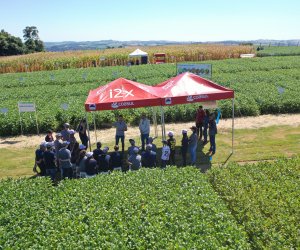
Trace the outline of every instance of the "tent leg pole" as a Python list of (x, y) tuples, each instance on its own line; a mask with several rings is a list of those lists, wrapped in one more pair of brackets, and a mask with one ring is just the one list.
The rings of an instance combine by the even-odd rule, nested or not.
[(165, 127), (164, 114), (164, 110), (162, 106), (161, 107), (161, 119), (162, 133), (162, 139), (165, 140), (166, 139), (165, 134)]
[(96, 144), (98, 142), (97, 137), (97, 131), (96, 124), (95, 113), (93, 114), (94, 126), (95, 136)]
[(232, 100), (232, 155), (234, 151), (234, 97)]
[(87, 124), (88, 138), (90, 151), (93, 151), (91, 149), (91, 145), (90, 134), (89, 125), (87, 117), (87, 112), (85, 112), (85, 117)]

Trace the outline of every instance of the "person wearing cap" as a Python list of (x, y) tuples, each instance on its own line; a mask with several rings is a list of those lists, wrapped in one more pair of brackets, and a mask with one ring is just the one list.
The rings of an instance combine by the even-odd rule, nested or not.
[(68, 131), (69, 133), (69, 143), (70, 141), (69, 147), (68, 147), (71, 152), (71, 154), (74, 150), (75, 144), (78, 144), (75, 146), (79, 146), (79, 144), (76, 139), (75, 136), (76, 131), (72, 129)]
[(182, 165), (185, 166), (186, 166), (186, 162), (187, 154), (188, 149), (189, 139), (187, 135), (187, 131), (188, 130), (184, 129), (182, 131), (181, 147), (182, 161)]
[(149, 143), (152, 147), (152, 149), (150, 149), (156, 153), (157, 153), (157, 148), (156, 144), (153, 143), (154, 138), (150, 137), (149, 136), (147, 143), (148, 145)]
[(108, 147), (104, 147), (102, 151), (103, 151), (101, 155), (98, 156), (98, 161), (97, 159), (98, 167), (98, 172), (102, 174), (107, 174), (109, 172), (110, 168), (110, 155), (108, 153), (109, 149)]
[(168, 146), (168, 142), (166, 140), (162, 140), (163, 148), (162, 146), (161, 162), (161, 168), (164, 169), (166, 168), (168, 161), (169, 163), (170, 154), (171, 150), (170, 152), (170, 147)]
[(97, 160), (98, 158), (103, 152), (101, 148), (102, 147), (102, 143), (101, 142), (97, 142), (96, 145), (96, 149), (93, 150), (93, 154), (95, 159)]
[(55, 141), (54, 142), (54, 147), (56, 162), (56, 166), (59, 167), (58, 153), (61, 147), (62, 147), (62, 143), (61, 139), (62, 137), (60, 133), (56, 133), (55, 137), (56, 137)]
[(55, 164), (55, 154), (53, 151), (54, 143), (50, 142), (49, 141), (46, 145), (46, 150), (43, 155), (43, 159), (45, 166), (46, 172), (46, 176), (49, 176), (53, 182), (55, 179), (55, 177), (57, 172), (57, 168)]
[(45, 164), (43, 160), (43, 156), (45, 151), (46, 151), (46, 142), (42, 142), (39, 147), (40, 148), (35, 151), (35, 169), (37, 165), (38, 166), (40, 170), (39, 173), (40, 176), (44, 176), (46, 175), (46, 171)]
[(120, 146), (116, 145), (114, 147), (114, 152), (113, 152), (109, 155), (111, 156), (110, 161), (111, 170), (122, 170), (122, 156), (120, 152), (119, 151), (119, 147)]
[(70, 126), (69, 123), (65, 123), (64, 125), (64, 129), (62, 130), (60, 134), (62, 135), (62, 140), (65, 141), (69, 141), (70, 137), (69, 130)]
[(127, 155), (128, 159), (131, 155), (134, 155), (133, 149), (136, 147), (135, 142), (135, 140), (131, 139), (129, 139), (130, 146), (129, 146), (127, 151)]
[(217, 133), (217, 127), (215, 119), (214, 114), (210, 114), (209, 119), (209, 133), (210, 147), (209, 151), (210, 155), (211, 155), (215, 154), (216, 150), (216, 146), (215, 137)]
[(87, 128), (87, 123), (86, 119), (82, 119), (79, 124), (77, 130), (79, 134), (79, 137), (83, 145), (85, 145), (86, 149), (88, 147), (88, 143)]
[(202, 140), (203, 128), (204, 119), (205, 115), (205, 110), (204, 112), (203, 107), (204, 106), (200, 105), (196, 113), (196, 121), (197, 135), (199, 138), (199, 140)]
[(124, 148), (125, 146), (124, 142), (125, 138), (125, 131), (127, 131), (127, 126), (124, 120), (122, 115), (119, 115), (118, 120), (112, 124), (115, 128), (116, 126), (116, 133), (115, 138), (116, 142), (115, 145), (117, 145), (119, 144), (119, 140), (121, 139), (122, 147), (122, 152), (124, 152)]
[(207, 138), (208, 132), (207, 134), (208, 129), (209, 119), (210, 114), (209, 110), (206, 109), (205, 112), (204, 122), (203, 129), (203, 135), (204, 139), (203, 144), (206, 144), (207, 142)]
[(151, 168), (156, 167), (156, 152), (152, 151), (152, 146), (151, 144), (147, 144), (146, 147), (146, 151), (142, 152), (142, 166), (147, 168)]
[(191, 165), (194, 166), (195, 166), (196, 162), (196, 154), (198, 139), (197, 132), (197, 128), (196, 126), (192, 126), (190, 129), (192, 130), (192, 134), (190, 136), (188, 141), (189, 145), (190, 156), (191, 160)]
[(47, 129), (47, 135), (45, 137), (45, 141), (48, 142), (53, 142), (54, 140), (53, 136), (53, 132), (50, 128), (48, 131)]
[(68, 147), (70, 143), (67, 141), (63, 141), (62, 144), (62, 148), (59, 150), (58, 155), (59, 163), (61, 170), (63, 180), (65, 178), (72, 178), (73, 174), (73, 171), (71, 161), (71, 153)]
[(148, 119), (147, 118), (145, 114), (142, 114), (141, 119), (139, 124), (139, 128), (141, 136), (142, 148), (143, 152), (145, 149), (145, 145), (149, 137), (150, 129), (150, 120)]
[(168, 133), (169, 139), (167, 140), (168, 146), (169, 146), (171, 151), (170, 150), (170, 154), (169, 165), (176, 165), (175, 158), (176, 141), (176, 139), (174, 137), (174, 133), (173, 131), (169, 131)]
[(97, 162), (94, 158), (93, 156), (93, 152), (89, 152), (86, 154), (87, 158), (85, 162), (85, 170), (86, 174), (90, 177), (95, 176), (97, 173)]
[(133, 150), (134, 154), (129, 157), (128, 160), (129, 168), (131, 171), (135, 171), (140, 169), (141, 167), (141, 155), (139, 153), (139, 148), (137, 147), (136, 146)]

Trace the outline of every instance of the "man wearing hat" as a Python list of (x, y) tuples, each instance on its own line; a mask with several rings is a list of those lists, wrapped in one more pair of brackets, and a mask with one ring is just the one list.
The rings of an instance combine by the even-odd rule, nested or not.
[(147, 143), (148, 145), (149, 143), (152, 147), (152, 149), (150, 149), (156, 153), (157, 153), (157, 148), (156, 144), (153, 143), (154, 138), (150, 137), (149, 136)]
[(62, 174), (62, 178), (72, 178), (73, 174), (73, 171), (71, 161), (71, 153), (69, 149), (66, 147), (68, 147), (70, 143), (67, 141), (63, 141), (62, 144), (62, 148), (59, 150), (58, 155), (59, 163), (61, 170)]
[(146, 150), (143, 152), (142, 153), (142, 166), (147, 168), (151, 168), (156, 167), (156, 154), (153, 150), (152, 152), (152, 146), (151, 144), (147, 144), (146, 146)]
[(198, 138), (197, 133), (197, 128), (196, 126), (192, 126), (190, 129), (192, 130), (192, 133), (190, 137), (189, 138), (189, 148), (191, 160), (191, 165), (194, 166), (195, 166), (196, 162), (196, 154)]
[(109, 172), (110, 166), (110, 155), (108, 155), (109, 147), (104, 147), (102, 151), (102, 154), (98, 156), (98, 161), (97, 159), (98, 165), (98, 169), (99, 173), (107, 174)]
[(44, 152), (43, 159), (45, 164), (46, 174), (48, 176), (50, 176), (51, 180), (54, 181), (57, 171), (57, 168), (55, 164), (55, 154), (53, 151), (54, 143), (52, 142), (48, 142), (46, 145), (47, 150)]
[(182, 162), (183, 166), (186, 166), (186, 159), (187, 155), (188, 147), (189, 140), (187, 134), (187, 130), (185, 129), (183, 129), (182, 132), (181, 149), (182, 158)]
[(70, 137), (69, 131), (70, 125), (69, 123), (65, 123), (64, 126), (64, 128), (61, 132), (62, 140), (67, 141), (69, 141)]
[(128, 160), (129, 168), (132, 171), (139, 170), (141, 167), (141, 156), (139, 153), (138, 155), (139, 149), (140, 148), (136, 147), (133, 150), (134, 154), (130, 156)]

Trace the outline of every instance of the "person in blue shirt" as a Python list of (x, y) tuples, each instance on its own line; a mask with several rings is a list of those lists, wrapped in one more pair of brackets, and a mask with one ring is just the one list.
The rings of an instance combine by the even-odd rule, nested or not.
[(46, 175), (46, 171), (45, 164), (43, 160), (43, 156), (45, 151), (46, 151), (46, 142), (42, 142), (40, 145), (39, 150), (38, 148), (35, 152), (35, 171), (37, 171), (36, 168), (37, 165), (39, 169), (38, 174), (40, 176), (44, 176)]
[(113, 152), (109, 155), (111, 156), (110, 158), (110, 162), (111, 170), (122, 170), (122, 155), (119, 151), (119, 147), (120, 146), (116, 145), (114, 147), (114, 152)]
[(152, 146), (151, 144), (147, 144), (146, 146), (146, 150), (143, 152), (142, 153), (142, 166), (147, 168), (151, 168), (156, 167), (156, 152), (152, 151)]

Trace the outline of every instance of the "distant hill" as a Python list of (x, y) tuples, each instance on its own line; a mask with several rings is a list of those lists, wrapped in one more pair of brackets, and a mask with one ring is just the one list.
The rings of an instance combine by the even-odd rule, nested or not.
[(239, 40), (217, 41), (198, 42), (192, 41), (187, 42), (177, 41), (156, 40), (146, 41), (122, 41), (112, 40), (90, 41), (86, 41), (76, 42), (72, 41), (56, 42), (45, 42), (44, 44), (47, 51), (57, 51), (80, 50), (98, 50), (112, 48), (120, 48), (130, 46), (153, 46), (172, 45), (195, 44), (216, 44), (233, 45), (237, 45), (243, 43), (251, 43), (255, 45), (268, 45), (270, 44), (274, 46), (300, 46), (300, 40), (296, 39), (292, 40), (273, 40), (261, 39), (259, 40), (253, 40), (245, 41)]

